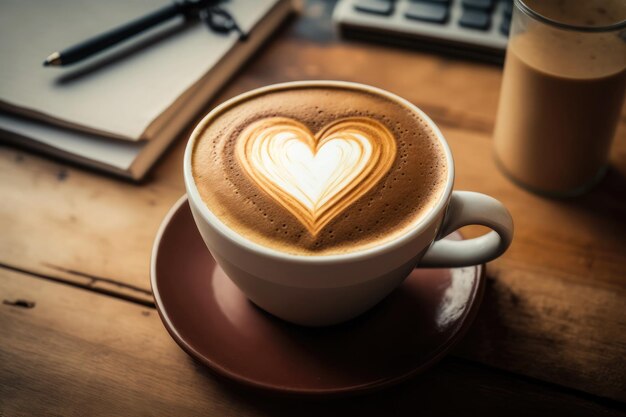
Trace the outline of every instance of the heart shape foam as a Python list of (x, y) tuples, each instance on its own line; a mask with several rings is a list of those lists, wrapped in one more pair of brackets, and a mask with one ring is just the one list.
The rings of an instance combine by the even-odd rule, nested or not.
[(344, 118), (327, 125), (315, 135), (303, 124), (292, 119), (281, 117), (273, 117), (260, 120), (251, 124), (240, 134), (236, 147), (236, 154), (240, 164), (251, 180), (297, 218), (314, 236), (329, 222), (371, 189), (390, 169), (396, 157), (396, 142), (390, 131), (378, 121), (364, 117)]

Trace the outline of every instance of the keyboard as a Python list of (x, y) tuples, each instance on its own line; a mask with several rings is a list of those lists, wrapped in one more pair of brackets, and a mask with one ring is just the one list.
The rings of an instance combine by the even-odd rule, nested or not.
[(343, 37), (350, 38), (377, 41), (465, 56), (470, 58), (502, 63), (507, 44), (513, 6), (513, 0), (339, 0), (333, 13), (333, 21)]

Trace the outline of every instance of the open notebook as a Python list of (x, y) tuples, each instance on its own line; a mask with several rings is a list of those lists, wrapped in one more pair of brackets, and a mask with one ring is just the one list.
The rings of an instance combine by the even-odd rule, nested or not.
[(0, 62), (0, 140), (11, 142), (139, 180), (171, 142), (236, 70), (293, 10), (293, 2), (289, 0), (233, 0), (223, 3), (249, 37), (245, 42), (239, 42), (237, 33), (223, 34), (211, 32), (201, 22), (185, 23), (182, 18), (171, 21), (77, 65), (64, 68), (44, 68), (41, 63), (48, 54), (140, 16), (166, 4), (167, 0), (102, 1), (98, 0), (61, 0), (53, 2), (28, 0), (8, 0), (3, 2), (0, 18), (0, 56), (12, 58)]

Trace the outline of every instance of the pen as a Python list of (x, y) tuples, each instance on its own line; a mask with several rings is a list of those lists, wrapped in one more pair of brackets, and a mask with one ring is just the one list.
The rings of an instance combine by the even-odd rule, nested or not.
[(210, 28), (217, 31), (226, 32), (235, 29), (243, 36), (243, 34), (232, 17), (226, 10), (212, 6), (220, 2), (220, 0), (179, 0), (132, 21), (60, 51), (54, 52), (47, 57), (43, 64), (45, 66), (62, 66), (75, 63), (91, 56), (144, 31), (181, 14), (187, 18), (199, 17), (207, 23)]

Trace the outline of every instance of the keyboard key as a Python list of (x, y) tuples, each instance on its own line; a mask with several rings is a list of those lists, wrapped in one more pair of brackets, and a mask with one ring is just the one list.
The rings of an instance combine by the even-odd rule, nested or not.
[(394, 5), (393, 1), (389, 0), (359, 0), (354, 3), (354, 9), (360, 12), (369, 13), (387, 16), (391, 15), (394, 9)]
[(451, 0), (411, 0), (412, 2), (419, 3), (432, 3), (449, 5)]
[(448, 5), (423, 2), (419, 3), (410, 3), (405, 12), (405, 17), (410, 19), (443, 24), (448, 20)]
[(506, 16), (504, 16), (500, 26), (500, 31), (503, 35), (508, 36), (509, 34), (511, 22), (511, 18)]
[(473, 29), (483, 30), (487, 30), (490, 25), (490, 13), (480, 10), (468, 9), (464, 9), (461, 17), (459, 23), (461, 26)]
[(485, 10), (491, 10), (494, 4), (494, 0), (462, 0), (462, 3), (463, 7), (478, 9)]
[(503, 3), (503, 13), (505, 17), (511, 18), (513, 9), (513, 2), (510, 0), (504, 0)]

